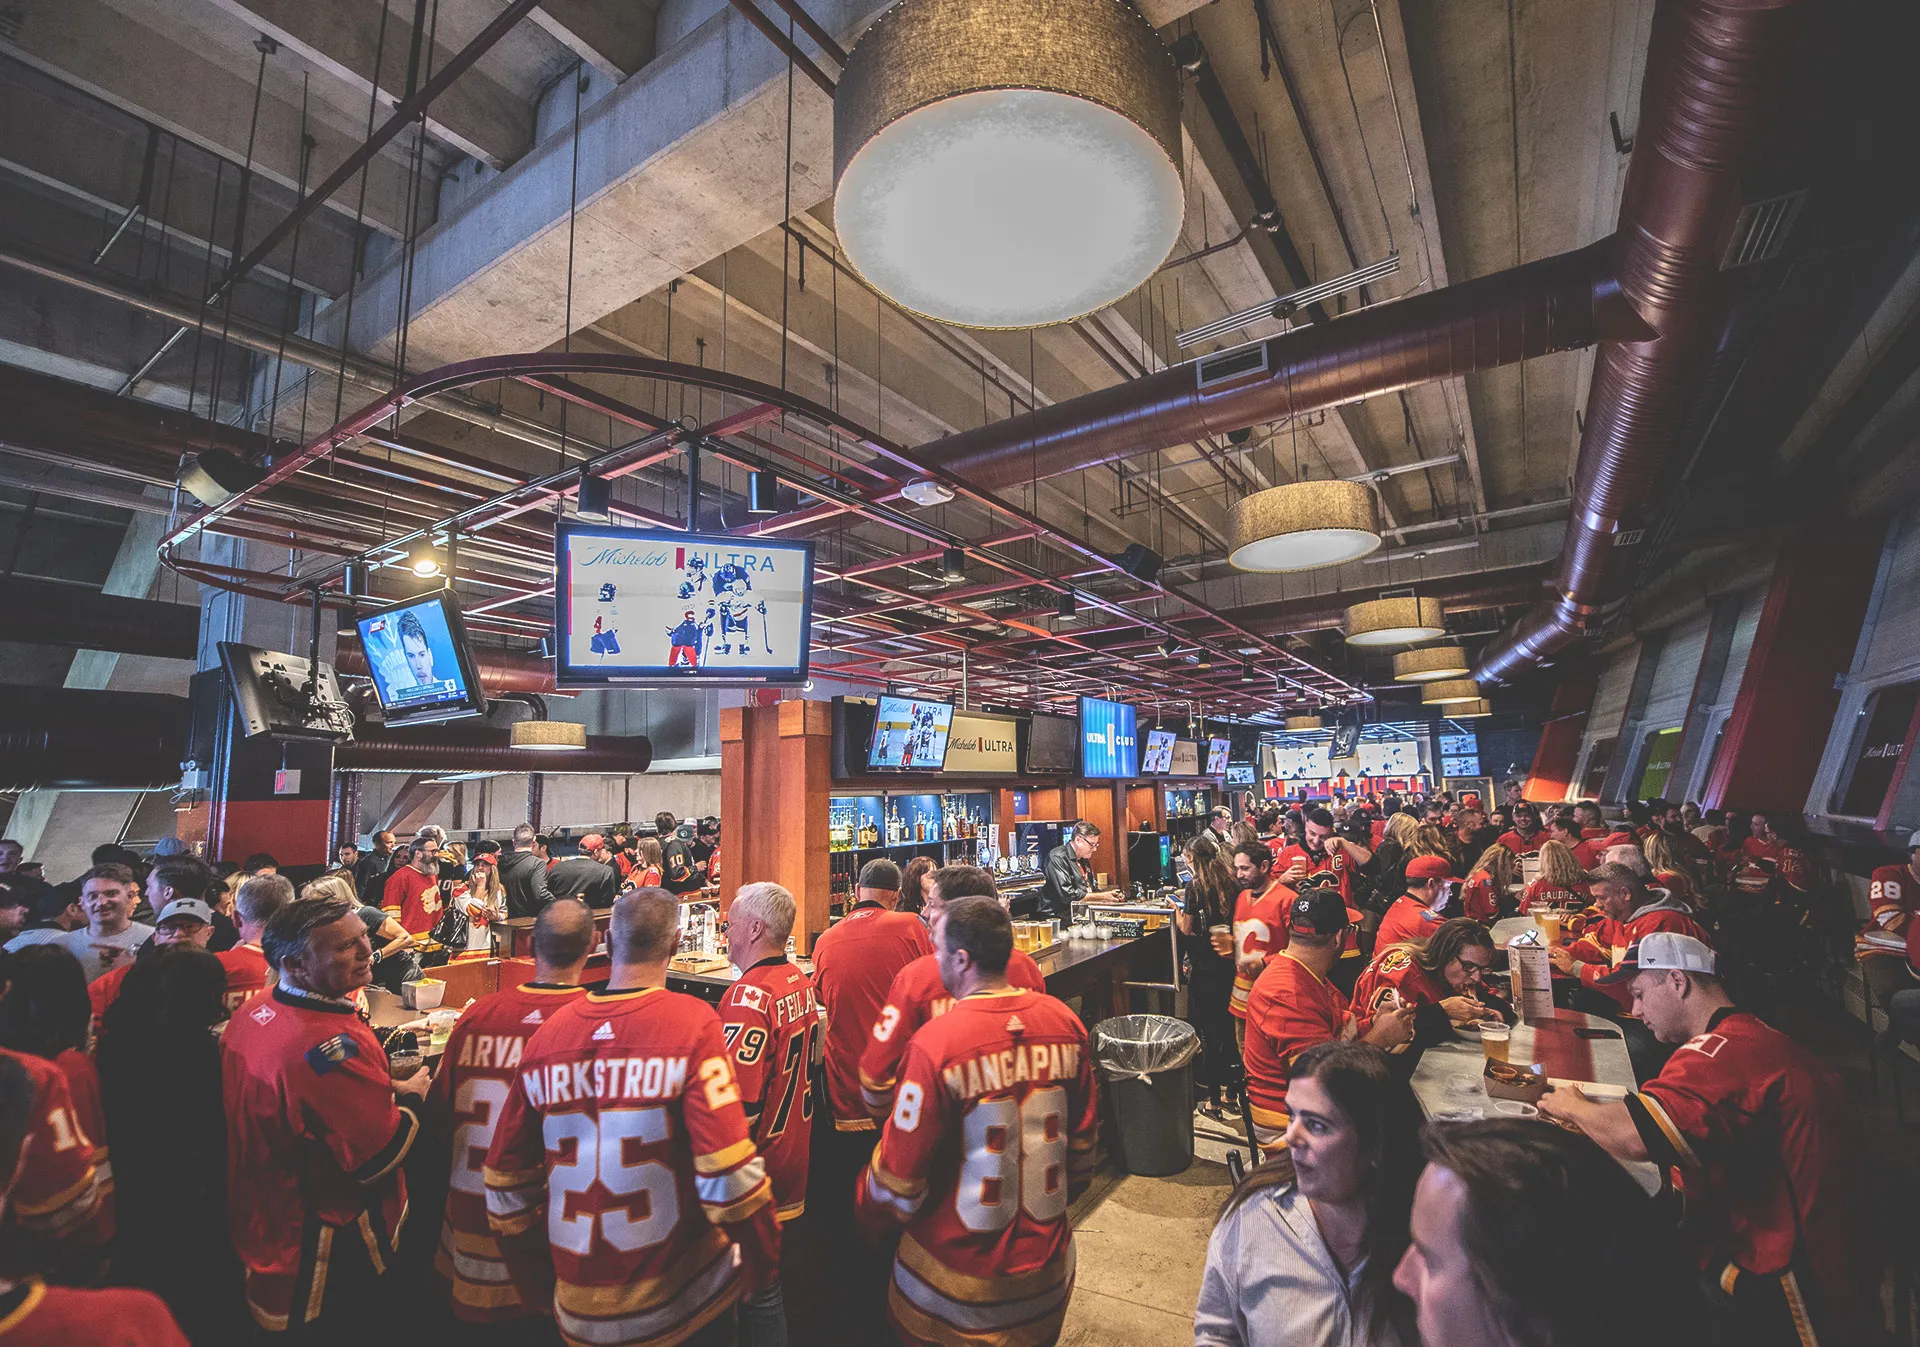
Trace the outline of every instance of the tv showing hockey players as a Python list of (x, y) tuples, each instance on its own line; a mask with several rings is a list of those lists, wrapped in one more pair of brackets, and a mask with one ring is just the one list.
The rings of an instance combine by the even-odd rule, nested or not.
[(1171, 771), (1173, 748), (1177, 736), (1175, 731), (1156, 729), (1147, 732), (1145, 745), (1140, 762), (1140, 770), (1143, 775), (1165, 774)]
[(947, 753), (954, 707), (951, 703), (890, 696), (878, 698), (874, 732), (869, 751), (868, 769), (937, 771), (943, 768)]
[(583, 687), (611, 684), (772, 684), (804, 682), (809, 670), (813, 544), (568, 523), (559, 528), (556, 540), (556, 677), (559, 687)]
[(1222, 776), (1226, 772), (1231, 745), (1230, 739), (1209, 739), (1209, 745), (1205, 771), (1204, 775), (1216, 777)]
[(486, 706), (469, 651), (459, 609), (451, 594), (444, 589), (356, 618), (356, 626), (382, 714), (389, 725), (439, 722), (482, 714)]

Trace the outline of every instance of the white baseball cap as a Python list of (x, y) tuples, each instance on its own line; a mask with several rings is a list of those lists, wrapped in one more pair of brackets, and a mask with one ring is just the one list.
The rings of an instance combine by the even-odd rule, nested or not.
[(1908, 847), (1909, 851), (1920, 850), (1920, 830), (1917, 830), (1909, 836)]
[(1712, 976), (1716, 970), (1716, 956), (1713, 950), (1697, 938), (1673, 932), (1652, 932), (1636, 942), (1615, 970), (1598, 981), (1603, 985), (1622, 983), (1644, 971), (1678, 971)]

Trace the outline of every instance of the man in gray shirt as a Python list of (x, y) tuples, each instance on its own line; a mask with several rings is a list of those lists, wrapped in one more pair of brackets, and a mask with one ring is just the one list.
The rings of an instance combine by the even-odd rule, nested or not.
[(80, 901), (88, 919), (87, 928), (70, 932), (51, 942), (69, 950), (78, 958), (89, 983), (122, 962), (133, 959), (135, 951), (153, 935), (155, 927), (131, 921), (131, 914), (139, 892), (132, 870), (120, 864), (101, 864), (91, 869), (83, 876)]

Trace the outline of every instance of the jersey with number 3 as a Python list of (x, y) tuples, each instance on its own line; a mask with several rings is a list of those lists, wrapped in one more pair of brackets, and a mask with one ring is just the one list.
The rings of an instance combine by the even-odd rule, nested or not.
[(489, 1150), (485, 1175), (490, 1220), (520, 1295), (532, 1304), (549, 1284), (556, 1323), (568, 1343), (634, 1347), (679, 1343), (721, 1314), (743, 1291), (741, 1246), (757, 1268), (778, 1266), (779, 1235), (764, 1167), (752, 1143), (718, 1016), (710, 1005), (692, 996), (656, 988), (592, 993), (568, 1002), (529, 1040)]
[(584, 994), (584, 988), (529, 983), (488, 994), (466, 1010), (450, 1036), (429, 1096), (432, 1115), (441, 1128), (450, 1128), (452, 1157), (448, 1197), (435, 1266), (450, 1288), (454, 1315), (468, 1322), (486, 1322), (529, 1314), (516, 1291), (488, 1221), (484, 1172), (485, 1159), (528, 1040), (562, 1006)]
[(818, 1054), (819, 1008), (811, 977), (778, 955), (747, 968), (719, 1002), (719, 1012), (752, 1135), (771, 1182), (778, 1220), (784, 1223), (804, 1213), (810, 1150), (812, 1102), (809, 1086), (811, 1066)]
[(919, 1030), (908, 1045), (891, 1114), (857, 1198), (869, 1222), (885, 1214), (904, 1225), (889, 1295), (889, 1315), (904, 1341), (912, 1343), (1041, 1343), (1057, 1338), (1074, 1282), (1074, 1254), (1068, 1202), (1091, 1176), (1096, 1138), (1096, 1094), (1083, 1025), (1065, 1005), (1044, 993), (1011, 989), (967, 996)]

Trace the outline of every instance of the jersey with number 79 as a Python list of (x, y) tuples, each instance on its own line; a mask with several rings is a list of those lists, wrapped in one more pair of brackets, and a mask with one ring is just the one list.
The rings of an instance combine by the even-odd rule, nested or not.
[(529, 1305), (551, 1298), (557, 1327), (568, 1342), (604, 1346), (679, 1343), (723, 1312), (744, 1291), (744, 1280), (765, 1285), (778, 1265), (779, 1235), (764, 1167), (752, 1143), (716, 1012), (696, 997), (654, 988), (592, 993), (564, 1004), (528, 1041), (488, 1153), (485, 1172), (489, 1217), (516, 1287)]
[(771, 1184), (778, 1220), (784, 1223), (804, 1214), (807, 1189), (812, 1113), (810, 1070), (817, 1055), (820, 1015), (812, 979), (782, 956), (774, 956), (748, 967), (720, 1000), (719, 1013), (754, 1142), (764, 1161)]
[(889, 1295), (889, 1316), (906, 1342), (1050, 1342), (1058, 1334), (1072, 1289), (1075, 1263), (1068, 1204), (1092, 1177), (1098, 1101), (1083, 1026), (1066, 1005), (1044, 993), (1012, 988), (968, 996), (917, 1031), (908, 1046), (891, 1115), (857, 1196), (863, 1219), (873, 1225), (889, 1217), (904, 1225)]

